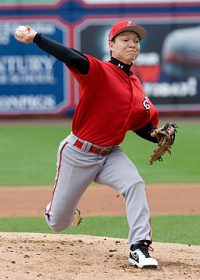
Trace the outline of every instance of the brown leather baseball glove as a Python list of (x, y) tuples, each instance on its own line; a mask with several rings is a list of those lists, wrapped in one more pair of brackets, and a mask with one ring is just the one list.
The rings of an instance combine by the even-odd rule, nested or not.
[(72, 225), (75, 227), (79, 226), (80, 222), (81, 224), (82, 219), (80, 210), (79, 210), (76, 208), (74, 215), (74, 220), (72, 221)]
[(157, 140), (158, 144), (156, 148), (150, 158), (150, 163), (153, 164), (156, 160), (161, 161), (162, 161), (162, 154), (163, 156), (166, 151), (171, 155), (171, 151), (170, 149), (174, 142), (175, 138), (175, 134), (177, 131), (177, 125), (172, 123), (166, 123), (163, 127), (155, 129), (150, 133), (151, 137), (155, 137)]

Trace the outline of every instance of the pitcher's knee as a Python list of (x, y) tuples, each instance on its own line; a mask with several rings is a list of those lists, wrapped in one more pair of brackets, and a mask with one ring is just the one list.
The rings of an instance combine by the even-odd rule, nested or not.
[(138, 188), (140, 190), (144, 190), (145, 188), (145, 181), (144, 183), (143, 179), (141, 179), (136, 182), (130, 182), (129, 185), (128, 183), (126, 187), (126, 191), (127, 193), (131, 192), (135, 192)]
[(69, 227), (71, 223), (71, 219), (66, 218), (66, 219), (62, 220), (64, 219), (53, 219), (52, 217), (45, 215), (46, 219), (47, 222), (50, 228), (55, 232), (60, 232), (68, 228)]
[(55, 232), (60, 232), (66, 229), (66, 227), (61, 226), (63, 225), (57, 224), (51, 224), (49, 223), (50, 228)]

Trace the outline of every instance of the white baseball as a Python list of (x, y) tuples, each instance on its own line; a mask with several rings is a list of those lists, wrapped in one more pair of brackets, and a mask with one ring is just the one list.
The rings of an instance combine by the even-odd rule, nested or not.
[(15, 32), (18, 37), (23, 37), (23, 32), (26, 31), (27, 31), (27, 30), (26, 26), (20, 25), (22, 26), (17, 26), (19, 27), (15, 30), (17, 31)]

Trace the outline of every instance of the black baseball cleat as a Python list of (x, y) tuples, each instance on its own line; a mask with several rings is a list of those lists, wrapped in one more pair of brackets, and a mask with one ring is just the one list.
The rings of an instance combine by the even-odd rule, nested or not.
[(149, 249), (153, 250), (149, 245), (149, 243), (144, 241), (142, 241), (132, 246), (131, 245), (131, 249), (129, 259), (129, 263), (130, 265), (135, 266), (139, 268), (157, 268), (158, 264), (157, 260), (153, 258), (150, 256), (148, 251)]

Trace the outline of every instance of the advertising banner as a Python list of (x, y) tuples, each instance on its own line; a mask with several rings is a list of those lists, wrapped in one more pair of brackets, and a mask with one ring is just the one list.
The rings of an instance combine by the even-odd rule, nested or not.
[(167, 1), (151, 0), (133, 1), (129, 0), (123, 1), (86, 0), (34, 1), (22, 1), (0, 1), (0, 116), (27, 115), (60, 115), (73, 113), (78, 101), (78, 87), (76, 82), (65, 65), (52, 56), (38, 48), (35, 44), (24, 45), (16, 41), (13, 35), (18, 25), (29, 25), (38, 32), (61, 43), (103, 60), (109, 60), (110, 54), (108, 46), (108, 34), (110, 29), (115, 22), (128, 19), (144, 27), (147, 31), (147, 36), (141, 43), (141, 53), (133, 64), (133, 70), (140, 79), (146, 93), (161, 113), (185, 113), (189, 114), (200, 113), (200, 5), (200, 1)]
[(38, 48), (33, 44), (25, 45), (16, 41), (13, 35), (18, 25), (22, 25), (25, 23), (44, 35), (54, 39), (62, 43), (67, 44), (68, 33), (67, 28), (57, 21), (50, 20), (48, 21), (38, 23), (37, 20), (30, 20), (27, 18), (22, 21), (18, 20), (14, 21), (10, 20), (0, 22), (0, 31), (1, 35), (0, 40), (0, 47), (1, 51), (0, 60), (0, 113), (9, 114), (35, 114), (57, 112), (69, 103), (69, 85), (67, 72), (67, 68), (53, 56), (51, 56)]
[[(147, 31), (147, 37), (141, 43), (141, 51), (137, 59), (133, 64), (134, 73), (140, 78), (146, 93), (156, 106), (160, 112), (200, 112), (200, 18), (192, 21), (186, 19), (179, 21), (178, 17), (163, 21), (163, 19), (138, 19), (137, 24), (142, 25)], [(88, 53), (102, 60), (109, 60), (110, 55), (107, 40), (108, 33), (115, 21), (107, 22), (103, 20), (93, 21), (86, 21), (76, 26), (77, 46), (83, 53)]]

